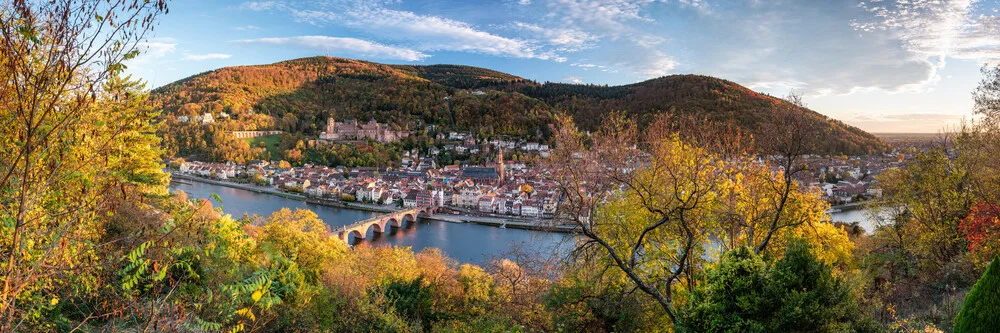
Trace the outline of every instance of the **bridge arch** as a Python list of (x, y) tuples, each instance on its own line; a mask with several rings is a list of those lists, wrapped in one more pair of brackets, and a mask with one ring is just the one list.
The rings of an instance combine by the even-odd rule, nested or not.
[(367, 234), (367, 229), (370, 228), (372, 229), (373, 233), (380, 234), (385, 232), (386, 230), (385, 226), (382, 221), (377, 221), (367, 226), (369, 227), (365, 229)]
[(344, 237), (346, 242), (350, 243), (350, 239), (348, 235), (353, 236), (354, 236), (354, 243), (357, 243), (361, 241), (359, 240), (365, 239), (365, 234), (364, 234), (359, 231), (355, 229), (354, 230), (350, 230)]
[(401, 228), (403, 225), (402, 226), (402, 222), (400, 219), (393, 217), (391, 219), (390, 217), (386, 223), (387, 226), (389, 226), (397, 228)]

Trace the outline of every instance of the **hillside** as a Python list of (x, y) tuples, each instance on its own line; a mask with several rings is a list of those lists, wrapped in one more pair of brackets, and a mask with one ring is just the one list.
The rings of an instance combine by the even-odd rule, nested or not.
[(509, 74), (488, 69), (476, 67), (460, 65), (429, 65), (427, 66), (397, 66), (397, 68), (410, 71), (424, 79), (443, 85), (461, 89), (494, 88), (516, 88), (523, 85), (538, 85), (533, 81)]
[[(621, 110), (628, 111), (642, 122), (649, 121), (659, 111), (669, 111), (680, 114), (698, 114), (717, 121), (730, 121), (759, 136), (764, 125), (775, 121), (772, 110), (777, 106), (789, 104), (785, 100), (756, 92), (733, 82), (712, 77), (696, 75), (672, 75), (628, 85), (616, 86), (578, 85), (554, 83), (533, 86), (525, 85), (517, 89), (522, 93), (542, 100), (556, 108), (572, 114), (580, 126), (591, 129), (598, 127), (602, 115), (611, 110)], [(866, 154), (884, 150), (888, 146), (877, 137), (862, 130), (808, 109), (803, 109), (803, 115), (815, 123), (820, 130), (815, 134), (820, 137), (820, 153), (843, 153), (849, 155)]]
[[(338, 119), (375, 119), (402, 130), (416, 130), (432, 124), (441, 130), (468, 131), (482, 138), (506, 135), (546, 140), (554, 115), (564, 112), (573, 116), (581, 127), (594, 129), (604, 114), (611, 110), (627, 110), (644, 122), (660, 111), (702, 114), (711, 119), (732, 121), (754, 133), (770, 120), (768, 110), (785, 101), (755, 92), (732, 82), (705, 76), (675, 75), (622, 86), (575, 85), (554, 83), (542, 84), (512, 75), (483, 68), (454, 65), (432, 65), (428, 66), (388, 65), (342, 58), (312, 57), (264, 65), (227, 67), (190, 77), (153, 90), (151, 98), (152, 107), (164, 110), (164, 126), (160, 132), (169, 153), (179, 155), (206, 154), (213, 159), (226, 159), (225, 154), (212, 151), (231, 144), (221, 133), (234, 130), (276, 129), (308, 137), (318, 135), (329, 116)], [(806, 109), (805, 114), (821, 124), (825, 145), (820, 153), (864, 154), (885, 149), (886, 144), (870, 134)], [(192, 118), (210, 111), (218, 120), (206, 126), (178, 121), (178, 116)]]

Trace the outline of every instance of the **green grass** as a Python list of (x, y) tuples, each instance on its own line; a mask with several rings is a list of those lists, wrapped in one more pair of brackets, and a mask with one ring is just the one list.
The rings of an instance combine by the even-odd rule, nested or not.
[(266, 153), (268, 157), (267, 159), (271, 160), (278, 156), (278, 146), (280, 139), (281, 134), (271, 135), (244, 139), (249, 143), (251, 147), (259, 147), (260, 143), (262, 142), (266, 144)]

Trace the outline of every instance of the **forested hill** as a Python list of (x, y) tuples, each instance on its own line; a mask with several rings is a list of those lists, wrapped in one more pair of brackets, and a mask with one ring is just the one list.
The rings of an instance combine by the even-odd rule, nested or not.
[(397, 66), (399, 69), (412, 71), (417, 75), (433, 82), (452, 87), (462, 89), (491, 88), (517, 88), (524, 85), (538, 86), (536, 82), (509, 74), (488, 69), (476, 67), (460, 65), (429, 65), (427, 66)]
[[(582, 85), (554, 83), (546, 83), (542, 85), (520, 85), (517, 91), (544, 101), (555, 108), (572, 114), (577, 123), (584, 128), (593, 129), (599, 125), (602, 115), (611, 110), (628, 111), (643, 123), (648, 121), (659, 112), (668, 111), (677, 114), (695, 114), (719, 121), (731, 121), (757, 135), (761, 134), (766, 124), (778, 121), (773, 111), (778, 106), (794, 107), (785, 100), (756, 92), (733, 82), (712, 77), (697, 75), (671, 75), (628, 85), (616, 86)], [(814, 122), (822, 153), (842, 153), (854, 155), (884, 151), (889, 147), (877, 137), (862, 130), (803, 107), (802, 115)]]
[[(436, 125), (443, 130), (467, 131), (484, 138), (499, 135), (512, 135), (545, 140), (556, 113), (570, 113), (583, 128), (594, 128), (604, 114), (612, 110), (625, 110), (637, 115), (640, 120), (649, 119), (660, 111), (696, 112), (712, 119), (733, 121), (754, 133), (771, 119), (769, 113), (773, 106), (786, 101), (757, 93), (729, 81), (697, 75), (675, 75), (623, 86), (575, 85), (537, 82), (489, 69), (456, 65), (387, 65), (343, 58), (311, 57), (264, 65), (227, 67), (193, 76), (156, 89), (151, 94), (152, 105), (164, 111), (164, 141), (169, 153), (201, 153), (220, 145), (212, 140), (220, 138), (216, 131), (274, 129), (310, 136), (319, 134), (329, 117), (340, 119), (374, 119), (404, 130), (422, 129), (427, 125)], [(808, 110), (807, 115), (822, 123), (825, 153), (863, 154), (883, 150), (887, 145), (870, 134)], [(217, 120), (212, 126), (178, 122), (180, 116), (193, 117), (211, 112)], [(230, 117), (220, 118), (223, 111)]]

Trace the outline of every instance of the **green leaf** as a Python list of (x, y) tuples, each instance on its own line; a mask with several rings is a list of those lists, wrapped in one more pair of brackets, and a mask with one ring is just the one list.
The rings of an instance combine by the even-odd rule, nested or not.
[(124, 60), (128, 60), (133, 59), (139, 55), (139, 50), (135, 49), (125, 54), (123, 57)]

